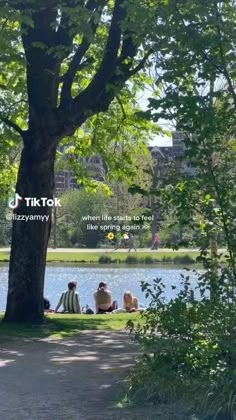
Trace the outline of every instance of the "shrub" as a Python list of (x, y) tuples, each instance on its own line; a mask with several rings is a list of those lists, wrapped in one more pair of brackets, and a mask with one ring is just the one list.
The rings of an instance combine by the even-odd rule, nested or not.
[[(129, 326), (130, 330), (135, 332), (143, 350), (143, 354), (133, 371), (130, 380), (130, 397), (134, 402), (158, 404), (175, 403), (184, 399), (188, 410), (190, 401), (191, 413), (188, 418), (226, 420), (235, 420), (236, 411), (236, 304), (230, 304), (224, 297), (226, 290), (222, 289), (221, 300), (211, 301), (204, 296), (202, 285), (204, 281), (207, 290), (207, 279), (208, 273), (199, 273), (199, 286), (203, 294), (203, 299), (198, 301), (192, 301), (191, 285), (189, 277), (182, 276), (183, 287), (176, 297), (166, 304), (163, 299), (164, 285), (160, 279), (154, 279), (154, 287), (143, 281), (142, 288), (146, 296), (151, 298), (150, 307), (142, 313), (143, 323), (136, 328), (130, 321)], [(223, 281), (225, 275), (222, 270), (222, 277), (219, 281)]]
[(111, 257), (109, 256), (103, 255), (99, 257), (98, 263), (101, 264), (111, 264), (113, 261)]
[(187, 255), (181, 256), (176, 256), (174, 259), (174, 264), (181, 264), (190, 265), (195, 263), (197, 261), (190, 256), (186, 254)]
[(163, 263), (173, 263), (173, 261), (171, 257), (163, 257), (162, 260)]
[(128, 264), (137, 264), (139, 263), (139, 259), (137, 257), (133, 256), (127, 256), (125, 260), (125, 263)]
[(144, 259), (144, 263), (147, 264), (153, 264), (157, 261), (155, 259), (154, 260), (151, 256), (146, 256)]

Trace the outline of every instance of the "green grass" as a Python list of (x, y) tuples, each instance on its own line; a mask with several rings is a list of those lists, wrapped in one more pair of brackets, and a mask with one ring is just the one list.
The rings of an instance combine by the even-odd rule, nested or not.
[[(146, 257), (150, 257), (157, 260), (161, 262), (163, 258), (168, 258), (183, 257), (187, 255), (194, 259), (200, 254), (196, 251), (192, 251), (186, 252), (187, 251), (179, 252), (172, 251), (150, 252), (139, 252), (137, 253), (133, 252), (127, 253), (129, 252), (98, 252), (100, 253), (92, 252), (73, 252), (73, 250), (70, 252), (49, 252), (47, 256), (47, 262), (56, 262), (91, 263), (98, 263), (99, 258), (103, 255), (111, 257), (113, 259), (119, 260), (120, 263), (125, 262), (126, 258), (130, 256), (134, 256), (143, 261)], [(9, 262), (9, 252), (0, 252), (0, 262)]]
[[(108, 256), (121, 262), (125, 262), (126, 258), (130, 256), (136, 256), (139, 260), (147, 257), (151, 257), (160, 260), (165, 257), (182, 256), (186, 255), (186, 252), (181, 253), (181, 252), (176, 253), (172, 252), (137, 252), (139, 253), (131, 252), (132, 253), (126, 252), (114, 252), (94, 253), (96, 252), (90, 253), (73, 253), (73, 251), (70, 253), (54, 253), (52, 252), (48, 253), (47, 260), (48, 262), (52, 261), (75, 262), (82, 262), (80, 261), (98, 263), (99, 258), (103, 255)], [(194, 258), (200, 254), (197, 252), (189, 252), (188, 254)]]
[(9, 261), (10, 253), (8, 252), (0, 252), (0, 262), (7, 262)]
[(41, 338), (49, 338), (58, 337), (56, 338), (70, 337), (78, 334), (84, 330), (105, 330), (120, 331), (125, 329), (128, 320), (132, 320), (136, 322), (140, 321), (140, 313), (122, 313), (120, 314), (98, 315), (54, 314), (45, 315), (45, 320), (42, 325), (18, 324), (6, 323), (2, 322), (3, 314), (0, 314), (0, 342), (12, 339)]

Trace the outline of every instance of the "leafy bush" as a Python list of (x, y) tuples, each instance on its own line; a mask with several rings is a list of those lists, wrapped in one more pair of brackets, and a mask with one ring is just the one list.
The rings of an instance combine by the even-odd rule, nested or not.
[[(143, 355), (134, 369), (130, 378), (130, 398), (136, 402), (150, 402), (154, 404), (165, 404), (185, 400), (186, 405), (197, 418), (234, 420), (236, 412), (236, 303), (228, 300), (226, 289), (222, 290), (222, 298), (213, 302), (204, 296), (200, 301), (192, 301), (192, 290), (189, 277), (182, 278), (183, 288), (176, 297), (166, 304), (163, 298), (165, 286), (160, 279), (155, 279), (153, 287), (143, 281), (142, 288), (146, 296), (151, 298), (150, 307), (142, 313), (143, 323), (135, 328), (131, 321), (128, 326), (134, 332), (143, 349)], [(199, 283), (203, 296), (207, 289), (207, 279), (208, 273), (199, 274)], [(222, 271), (221, 282), (225, 275)]]
[(98, 263), (101, 264), (111, 264), (113, 261), (111, 257), (109, 256), (103, 255), (99, 257)]
[(139, 263), (139, 259), (137, 257), (133, 256), (127, 256), (125, 260), (125, 263), (128, 264), (137, 264)]
[(175, 265), (176, 264), (181, 264), (190, 265), (195, 263), (196, 261), (196, 260), (192, 258), (192, 257), (187, 254), (183, 256), (176, 256), (173, 261)]
[(173, 263), (173, 259), (170, 257), (163, 257), (162, 260), (163, 263)]
[(148, 265), (149, 264), (154, 264), (157, 260), (152, 258), (151, 256), (146, 256), (144, 259), (144, 263)]

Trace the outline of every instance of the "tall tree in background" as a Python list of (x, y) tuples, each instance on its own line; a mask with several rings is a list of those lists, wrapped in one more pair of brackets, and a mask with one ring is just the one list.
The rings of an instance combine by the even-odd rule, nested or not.
[[(199, 243), (203, 256), (207, 255), (208, 248), (211, 248), (211, 274), (210, 285), (212, 300), (219, 298), (220, 282), (217, 270), (217, 250), (216, 241), (217, 235), (222, 237), (227, 250), (227, 280), (234, 290), (236, 282), (236, 266), (235, 262), (236, 252), (235, 193), (236, 173), (235, 169), (236, 87), (235, 59), (236, 39), (235, 23), (236, 17), (236, 5), (234, 1), (203, 0), (182, 2), (170, 0), (167, 7), (160, 6), (159, 13), (162, 19), (155, 36), (155, 48), (157, 52), (156, 81), (158, 88), (157, 97), (150, 100), (150, 115), (155, 122), (162, 118), (174, 122), (185, 138), (185, 159), (191, 166), (193, 172), (183, 171), (180, 178), (175, 184), (176, 189), (170, 189), (170, 198), (180, 220), (184, 218), (190, 228), (196, 229), (198, 221), (204, 241)], [(226, 269), (222, 272), (225, 276)]]
[[(23, 148), (16, 188), (16, 192), (23, 197), (52, 198), (54, 190), (54, 165), (57, 146), (63, 138), (73, 135), (77, 129), (91, 117), (101, 112), (106, 112), (114, 97), (118, 96), (128, 80), (135, 82), (135, 75), (143, 69), (151, 53), (151, 44), (148, 37), (155, 15), (154, 4), (147, 1), (125, 0), (106, 1), (102, 0), (52, 0), (40, 3), (35, 0), (20, 1), (19, 0), (0, 1), (0, 28), (2, 40), (2, 70), (1, 79), (3, 91), (0, 118), (4, 124), (17, 132), (23, 140)], [(43, 293), (46, 255), (51, 223), (14, 221), (9, 276), (9, 286), (5, 321), (41, 321), (43, 317)], [(39, 214), (51, 216), (51, 209), (47, 207), (27, 207), (23, 200), (16, 214)], [(8, 100), (10, 93), (12, 102)]]

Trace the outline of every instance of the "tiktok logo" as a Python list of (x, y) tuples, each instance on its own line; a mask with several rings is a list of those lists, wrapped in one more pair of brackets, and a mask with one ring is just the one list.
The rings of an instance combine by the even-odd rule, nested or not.
[(20, 204), (21, 201), (23, 200), (21, 196), (17, 193), (15, 193), (13, 198), (9, 199), (8, 202), (8, 206), (9, 208), (14, 210), (18, 208)]
[(61, 207), (61, 204), (60, 199), (56, 198), (50, 198), (44, 197), (40, 198), (24, 197), (26, 198), (21, 197), (18, 193), (15, 193), (13, 197), (14, 198), (9, 199), (8, 202), (8, 206), (9, 208), (14, 210), (18, 208), (20, 204), (20, 203), (23, 199), (26, 207)]

